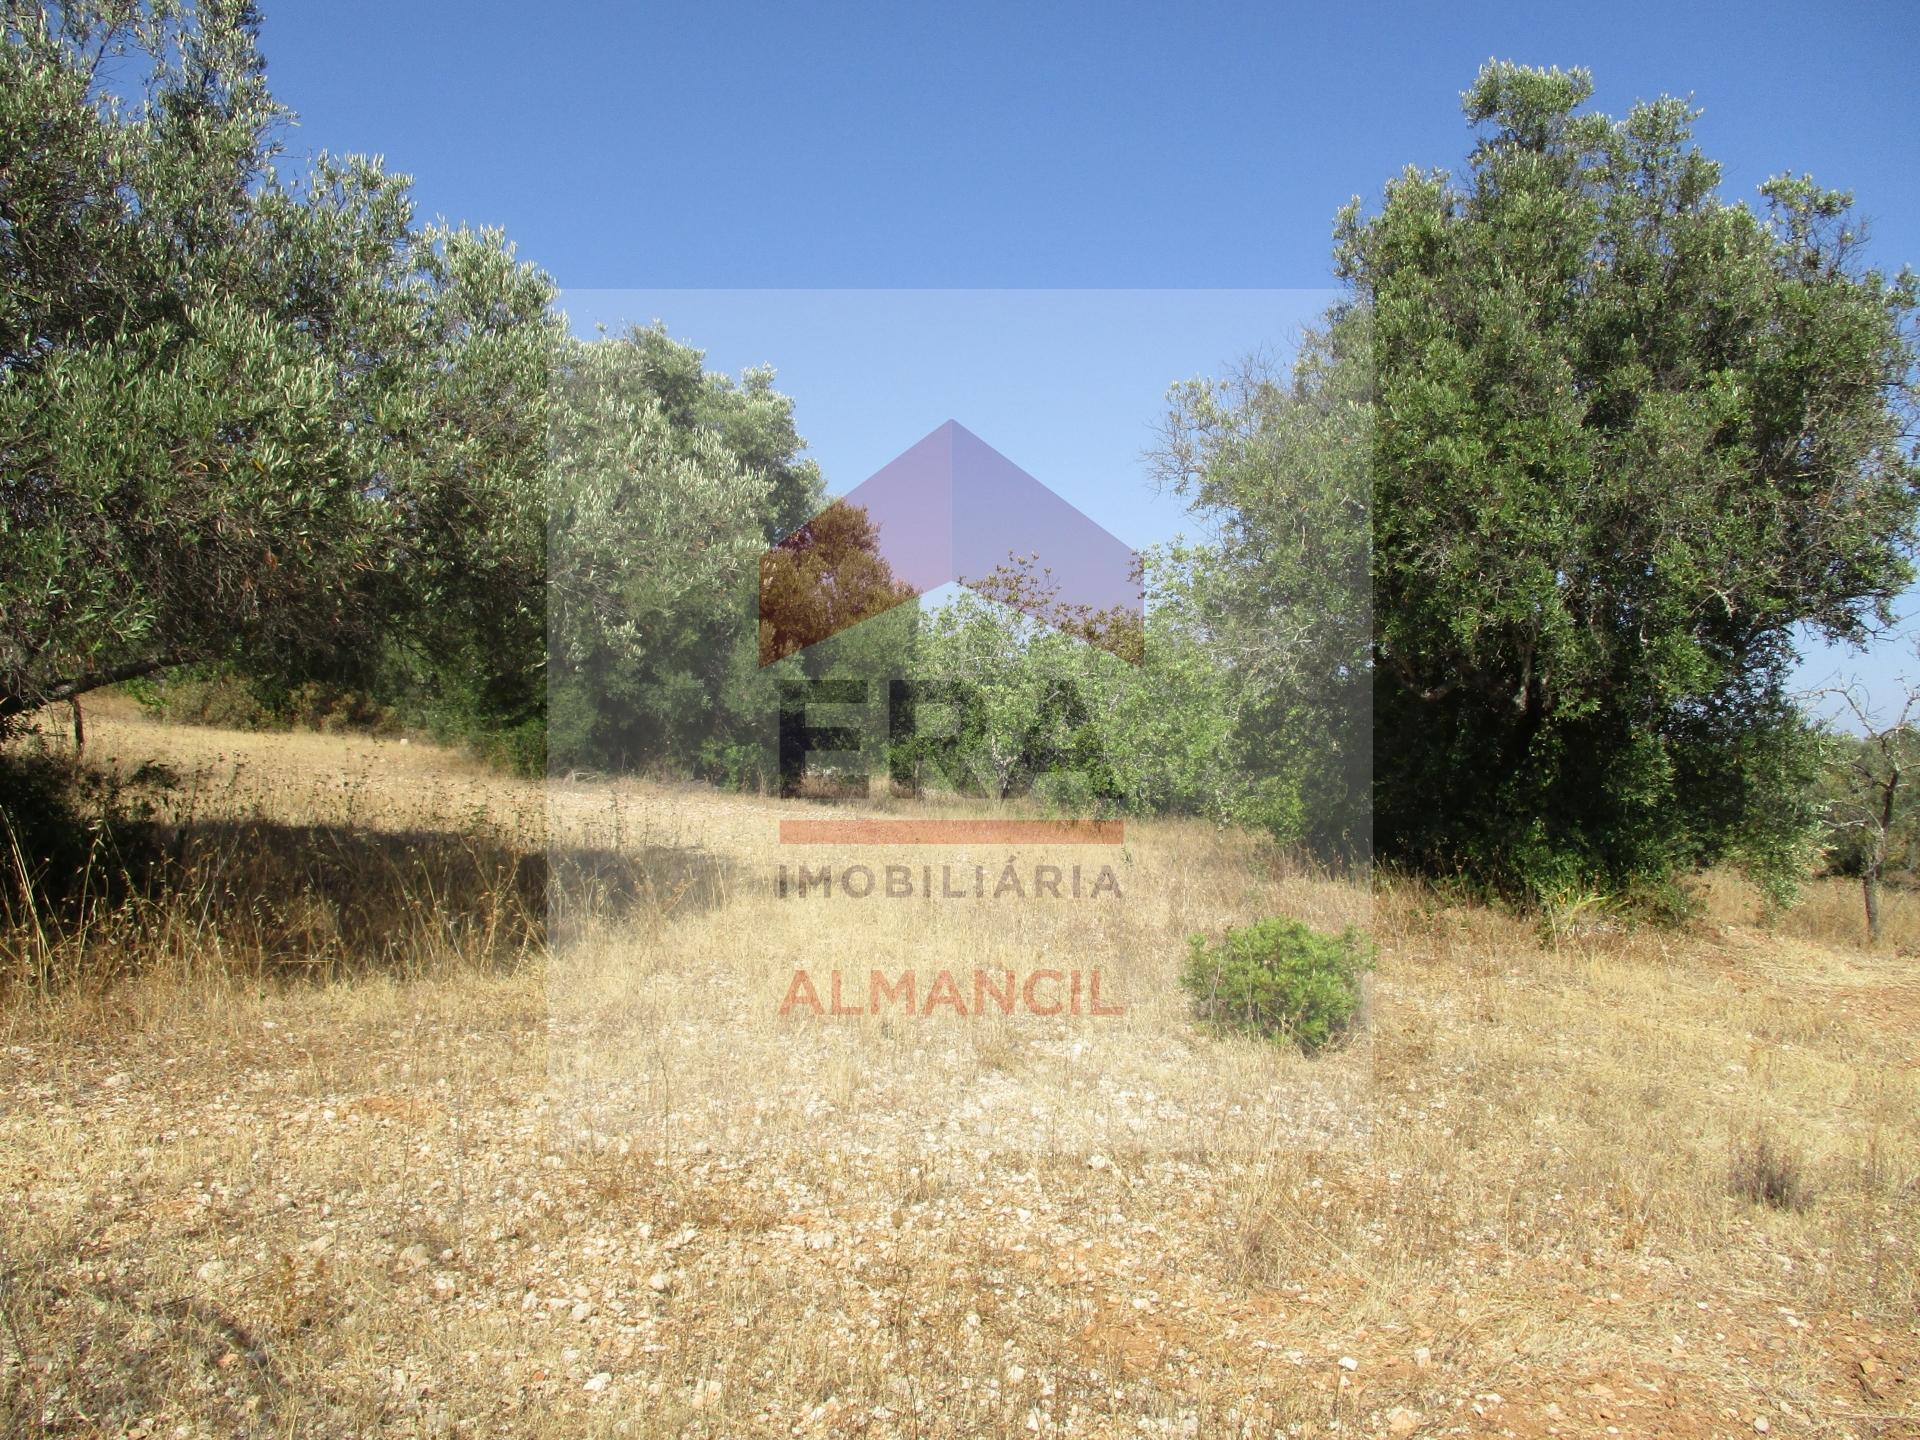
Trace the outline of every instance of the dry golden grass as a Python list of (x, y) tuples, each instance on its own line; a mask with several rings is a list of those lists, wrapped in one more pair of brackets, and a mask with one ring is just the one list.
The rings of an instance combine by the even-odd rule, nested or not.
[[(803, 903), (771, 894), (772, 825), (806, 808), (649, 785), (526, 786), (421, 745), (172, 729), (101, 715), (92, 742), (127, 771), (156, 758), (187, 778), (189, 854), (197, 890), (61, 955), (71, 984), (16, 993), (0, 1024), (0, 1430), (62, 1434), (991, 1435), (1737, 1435), (1919, 1435), (1920, 977), (1893, 944), (1871, 953), (1789, 916), (1770, 930), (1728, 881), (1713, 882), (1706, 918), (1685, 932), (1571, 927), (1544, 944), (1535, 925), (1395, 883), (1373, 897), (1281, 867), (1246, 842), (1189, 824), (1131, 828), (1121, 905)], [(1368, 914), (1381, 950), (1367, 1042), (1313, 1063), (1195, 1035), (1170, 984), (1185, 932), (1284, 908), (1326, 924)], [(909, 954), (932, 969), (1061, 953), (1114, 966), (1130, 1011), (1105, 1030), (1026, 1017), (827, 1028), (776, 1015), (795, 958)], [(477, 914), (522, 914), (514, 875), (452, 857), (539, 854), (550, 835), (592, 863), (624, 910), (569, 929), (554, 956)], [(207, 901), (305, 873), (318, 920), (306, 930)], [(418, 870), (313, 862), (318, 842), (357, 857), (395, 837), (431, 858)], [(1800, 1209), (1749, 1183), (1760, 1141), (1805, 1192)], [(290, 965), (296, 934), (334, 948), (325, 967)]]
[(1769, 916), (1757, 891), (1736, 877), (1717, 873), (1702, 879), (1698, 887), (1705, 919), (1718, 923), (1768, 926), (1784, 937), (1844, 949), (1874, 949), (1908, 958), (1920, 957), (1920, 893), (1889, 883), (1881, 889), (1882, 934), (1877, 946), (1870, 946), (1862, 889), (1859, 881), (1839, 878), (1818, 878), (1807, 885), (1798, 904), (1780, 915)]
[[(113, 857), (102, 852), (80, 887), (105, 901), (76, 907), (63, 924), (27, 925), (0, 937), (0, 992), (56, 992), (64, 1004), (130, 977), (143, 987), (200, 986), (291, 978), (329, 980), (367, 969), (398, 977), (521, 963), (538, 948), (544, 920), (544, 808), (537, 787), (498, 778), (470, 762), (432, 747), (304, 733), (258, 736), (147, 723), (128, 701), (96, 703), (91, 722), (96, 769), (115, 783), (123, 809), (151, 817), (135, 827), (143, 884), (115, 884)], [(0, 839), (0, 887), (18, 891), (22, 862)]]

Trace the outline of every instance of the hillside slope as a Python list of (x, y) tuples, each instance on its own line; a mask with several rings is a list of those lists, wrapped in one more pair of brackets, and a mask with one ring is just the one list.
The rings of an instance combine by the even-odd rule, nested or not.
[[(1200, 1435), (1920, 1436), (1920, 973), (1912, 962), (1759, 929), (1729, 899), (1685, 933), (1597, 928), (1547, 946), (1529, 925), (1401, 885), (1361, 897), (1197, 826), (1136, 826), (1127, 837), (1127, 910), (959, 903), (811, 908), (773, 894), (777, 820), (817, 808), (649, 785), (572, 785), (552, 796), (418, 743), (168, 729), (120, 712), (95, 719), (91, 747), (124, 774), (166, 766), (163, 814), (194, 865), (202, 903), (131, 917), (114, 935), (126, 974), (15, 1002), (0, 1022), (0, 1429), (57, 1434)], [(631, 1076), (683, 1077), (672, 1103), (622, 1131), (581, 1126), (565, 1051), (600, 1013), (531, 941), (524, 868), (557, 835), (635, 859), (621, 928), (591, 932), (635, 996), (706, 996), (729, 955), (842, 955), (853, 968), (908, 954), (1054, 954), (1125, 966), (1132, 1011), (1111, 1035), (955, 1019), (889, 1029), (888, 1065), (831, 1070), (820, 1109), (750, 1145), (698, 1124), (686, 1051)], [(1184, 926), (1280, 910), (1370, 921), (1381, 948), (1368, 1041), (1317, 1062), (1272, 1056), (1196, 1034), (1169, 987)], [(815, 1042), (765, 1003), (728, 1026), (662, 1002), (709, 1042), (719, 1090), (767, 1103), (794, 1092), (740, 1059)], [(1148, 1119), (1018, 1126), (1019, 1114), (1061, 1104), (1084, 1062)], [(1258, 1081), (1306, 1098), (1325, 1124), (1271, 1123), (1234, 1087)], [(897, 1086), (884, 1114), (858, 1102), (877, 1075)], [(267, 916), (248, 885), (291, 884)], [(782, 985), (785, 960), (737, 984)]]

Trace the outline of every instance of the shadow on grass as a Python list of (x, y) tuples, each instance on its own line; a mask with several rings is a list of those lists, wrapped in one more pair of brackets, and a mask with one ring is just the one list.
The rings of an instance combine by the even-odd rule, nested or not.
[(706, 911), (725, 903), (740, 869), (696, 848), (546, 851), (526, 848), (488, 830), (391, 832), (355, 827), (222, 819), (178, 824), (144, 820), (118, 823), (100, 835), (81, 866), (22, 860), (0, 908), (0, 988), (46, 989), (163, 969), (322, 981), (371, 973), (415, 975), (453, 968), (505, 971), (543, 955), (553, 932), (592, 920), (645, 921)]

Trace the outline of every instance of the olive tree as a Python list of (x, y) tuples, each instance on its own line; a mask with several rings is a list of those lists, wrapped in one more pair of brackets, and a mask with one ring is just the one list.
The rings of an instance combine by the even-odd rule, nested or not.
[(498, 234), (414, 229), (407, 181), (366, 160), (323, 157), (289, 178), (274, 169), (284, 112), (269, 95), (257, 46), (258, 17), (248, 0), (207, 0), (194, 7), (92, 0), (56, 5), (7, 0), (0, 58), (0, 725), (46, 702), (192, 661), (287, 674), (358, 667), (402, 636), (445, 674), (449, 655), (489, 649), (495, 631), (521, 634), (537, 690), (544, 405), (558, 324), (547, 279), (516, 260)]
[(1881, 892), (1884, 877), (1904, 858), (1910, 868), (1915, 836), (1910, 794), (1920, 770), (1920, 732), (1914, 721), (1920, 714), (1920, 686), (1900, 680), (1897, 708), (1875, 705), (1866, 687), (1857, 680), (1816, 691), (1815, 699), (1829, 702), (1850, 725), (1829, 735), (1829, 798), (1825, 813), (1830, 837), (1828, 863), (1832, 872), (1855, 875), (1861, 880), (1864, 912), (1870, 940), (1877, 943), (1882, 933)]
[(1383, 853), (1541, 898), (1570, 887), (1659, 885), (1679, 866), (1734, 857), (1777, 886), (1789, 885), (1813, 828), (1811, 735), (1783, 689), (1798, 631), (1857, 641), (1889, 620), (1889, 603), (1908, 583), (1920, 484), (1912, 447), (1915, 277), (1868, 268), (1848, 196), (1786, 176), (1762, 186), (1760, 209), (1719, 194), (1720, 169), (1691, 143), (1695, 110), (1673, 98), (1640, 104), (1620, 121), (1587, 111), (1589, 75), (1492, 64), (1464, 95), (1478, 139), (1463, 174), (1407, 170), (1370, 215), (1356, 202), (1338, 217), (1336, 266), (1352, 292), (1334, 327), (1365, 326), (1370, 344), (1377, 837)]
[(759, 611), (762, 559), (771, 541), (820, 503), (821, 480), (794, 427), (792, 400), (775, 389), (771, 370), (751, 370), (737, 380), (705, 369), (703, 353), (651, 327), (569, 344), (563, 349), (550, 416), (548, 568), (549, 714), (554, 765), (604, 768), (659, 766), (744, 783), (771, 778), (779, 680), (801, 669), (797, 655), (763, 671)]

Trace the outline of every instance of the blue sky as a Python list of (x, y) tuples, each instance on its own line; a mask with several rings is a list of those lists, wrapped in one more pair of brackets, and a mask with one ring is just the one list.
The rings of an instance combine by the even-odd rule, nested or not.
[[(1920, 258), (1920, 184), (1914, 179), (1920, 91), (1910, 80), (1920, 15), (1914, 4), (1594, 5), (1248, 5), (576, 4), (545, 14), (492, 0), (436, 8), (357, 0), (266, 0), (265, 45), (274, 92), (301, 115), (289, 151), (372, 151), (414, 176), (421, 214), (502, 227), (567, 289), (576, 320), (589, 311), (583, 292), (894, 287), (1317, 290), (1327, 286), (1331, 215), (1354, 193), (1370, 201), (1402, 166), (1457, 165), (1470, 142), (1457, 97), (1487, 57), (1592, 69), (1598, 107), (1614, 113), (1660, 93), (1688, 94), (1705, 110), (1696, 134), (1738, 198), (1783, 169), (1853, 190), (1873, 230), (1872, 259), (1889, 269)], [(1137, 436), (1149, 338), (1167, 357), (1151, 390), (1259, 344), (1284, 346), (1291, 317), (1255, 305), (1233, 315), (1213, 303), (1108, 302), (1100, 321), (1126, 342), (1103, 351), (1036, 353), (1019, 332), (999, 337), (1025, 364), (978, 365), (991, 330), (946, 331), (948, 349), (896, 354), (876, 396), (818, 378), (859, 350), (846, 305), (825, 332), (738, 297), (684, 297), (610, 318), (659, 318), (722, 364), (775, 363), (836, 488), (848, 488), (916, 381), (970, 372), (982, 408), (1008, 415), (1039, 386), (1057, 407)], [(1102, 517), (1133, 544), (1156, 539), (1176, 520), (1152, 497), (1133, 494)], [(952, 413), (1048, 482), (1046, 444), (1027, 450), (1014, 422)], [(1811, 669), (1862, 668), (1886, 678), (1894, 662), (1817, 657)], [(1019, 327), (1049, 330), (1048, 305), (1013, 305)], [(1165, 327), (1157, 336), (1127, 331), (1125, 316)], [(1052, 448), (1086, 450), (1068, 431)]]
[(795, 397), (799, 427), (836, 493), (845, 493), (947, 420), (958, 421), (1135, 549), (1198, 530), (1178, 498), (1155, 489), (1143, 458), (1165, 413), (1167, 388), (1176, 379), (1216, 373), (1225, 360), (1263, 350), (1283, 356), (1340, 292), (1325, 288), (1296, 290), (953, 290), (565, 290), (562, 299), (576, 333), (662, 320), (673, 333), (705, 347), (709, 366), (735, 373), (750, 365), (775, 364), (780, 388)]

